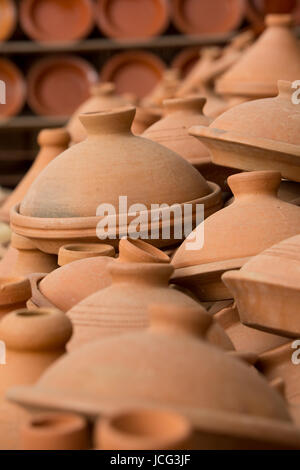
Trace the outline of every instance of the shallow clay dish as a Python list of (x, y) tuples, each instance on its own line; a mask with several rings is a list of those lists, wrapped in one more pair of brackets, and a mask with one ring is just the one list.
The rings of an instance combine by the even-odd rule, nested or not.
[(13, 33), (15, 29), (17, 20), (17, 11), (14, 0), (0, 0), (0, 41), (8, 40)]
[(149, 94), (162, 79), (165, 66), (158, 56), (145, 51), (131, 51), (114, 55), (103, 65), (101, 72), (101, 81), (114, 82), (118, 93), (132, 93), (139, 98), (142, 98)]
[[(14, 63), (9, 60), (5, 58), (1, 57), (0, 60), (0, 78), (5, 84), (5, 103), (2, 103), (0, 98), (0, 119), (3, 118), (13, 116), (19, 113), (22, 109), (24, 105), (25, 101), (26, 91), (26, 87), (24, 78), (21, 72)], [(2, 99), (2, 92), (1, 97)]]
[(39, 41), (73, 41), (83, 38), (89, 34), (94, 24), (93, 9), (93, 5), (91, 0), (55, 0), (23, 0), (20, 3), (20, 20), (22, 28), (30, 38)]
[(75, 56), (66, 56), (43, 58), (36, 62), (31, 68), (28, 74), (28, 102), (33, 111), (40, 115), (53, 116), (70, 116), (89, 96), (89, 90), (91, 85), (97, 81), (97, 73), (89, 63), (83, 59)]
[(126, 334), (96, 341), (66, 355), (44, 373), (34, 386), (16, 387), (8, 391), (8, 398), (30, 409), (40, 409), (72, 411), (85, 415), (90, 419), (100, 416), (108, 416), (123, 409), (150, 407), (168, 408), (187, 417), (199, 435), (198, 448), (218, 449), (223, 448), (300, 448), (300, 432), (292, 422), (283, 397), (269, 386), (266, 380), (254, 369), (240, 359), (222, 351), (206, 342), (204, 337), (212, 321), (211, 315), (197, 310), (183, 311), (167, 305), (151, 306), (151, 327), (141, 332)]
[(240, 25), (243, 19), (245, 12), (245, 5), (243, 0), (212, 0), (208, 1), (190, 0), (171, 0), (172, 14), (173, 21), (176, 27), (182, 32), (186, 34), (209, 34), (226, 33), (237, 29)]
[(167, 28), (169, 21), (169, 6), (167, 0), (96, 0), (96, 21), (101, 31), (107, 36), (120, 39), (139, 38), (144, 38), (159, 35)]

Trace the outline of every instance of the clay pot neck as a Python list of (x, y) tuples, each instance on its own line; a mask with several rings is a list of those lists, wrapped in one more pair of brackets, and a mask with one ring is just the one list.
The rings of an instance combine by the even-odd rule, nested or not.
[(149, 307), (149, 312), (151, 320), (151, 329), (155, 332), (161, 332), (165, 334), (169, 333), (182, 334), (196, 337), (202, 339), (204, 338), (213, 321), (212, 316), (205, 311), (201, 306), (195, 308), (179, 306), (168, 304), (163, 304), (161, 305), (153, 305)]
[(79, 116), (81, 122), (85, 128), (87, 132), (88, 137), (108, 135), (117, 134), (131, 134), (131, 127), (135, 116), (136, 110), (134, 107), (129, 106), (109, 111), (97, 112), (86, 113)]
[(62, 128), (58, 128), (54, 129), (45, 129), (40, 132), (38, 136), (38, 143), (41, 148), (48, 147), (59, 147), (66, 148), (69, 146), (70, 140), (70, 135), (68, 131)]
[(286, 28), (290, 29), (293, 25), (293, 19), (292, 15), (288, 14), (270, 14), (266, 16), (265, 23), (268, 28), (272, 28), (277, 27)]
[(154, 286), (167, 287), (171, 276), (173, 274), (174, 268), (170, 265), (166, 264), (144, 263), (124, 263), (117, 261), (109, 267), (113, 285), (114, 284), (119, 284), (123, 283), (137, 285)]
[(292, 95), (294, 94), (295, 90), (292, 86), (292, 82), (280, 80), (278, 82), (278, 98), (282, 99), (287, 100), (290, 102), (288, 103), (292, 103)]
[(191, 113), (203, 114), (203, 109), (206, 103), (206, 98), (201, 97), (197, 96), (193, 96), (195, 97), (172, 99), (164, 100), (163, 104), (165, 111), (167, 115), (176, 112), (187, 111)]
[(274, 171), (258, 171), (256, 172), (242, 173), (232, 176), (228, 178), (228, 183), (234, 195), (237, 200), (242, 198), (245, 196), (250, 196), (252, 195), (256, 197), (260, 195), (268, 196), (273, 198), (277, 196), (281, 180), (281, 173)]
[(112, 83), (108, 82), (106, 83), (98, 83), (91, 86), (90, 92), (92, 96), (100, 97), (103, 96), (111, 96), (115, 94), (115, 89), (116, 91), (115, 85)]
[(129, 238), (127, 239), (122, 239), (119, 244), (119, 262), (126, 263), (130, 262), (133, 263), (170, 263), (170, 259), (167, 255), (157, 248), (141, 240), (134, 240)]

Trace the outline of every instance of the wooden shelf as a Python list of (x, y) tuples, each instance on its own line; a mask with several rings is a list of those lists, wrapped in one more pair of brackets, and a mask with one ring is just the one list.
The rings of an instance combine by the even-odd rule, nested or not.
[(29, 115), (27, 116), (16, 116), (6, 120), (0, 120), (0, 132), (2, 128), (6, 130), (9, 129), (39, 129), (53, 127), (64, 127), (68, 120), (68, 117), (51, 117), (33, 116)]
[(74, 42), (61, 42), (41, 43), (28, 40), (20, 41), (9, 41), (0, 43), (0, 54), (33, 54), (57, 52), (93, 52), (124, 49), (155, 48), (165, 48), (163, 47), (173, 48), (208, 45), (215, 44), (226, 44), (237, 32), (232, 32), (228, 34), (199, 36), (177, 35), (171, 35), (161, 36), (151, 39), (125, 40), (121, 41), (103, 38), (104, 39), (89, 39), (84, 41)]

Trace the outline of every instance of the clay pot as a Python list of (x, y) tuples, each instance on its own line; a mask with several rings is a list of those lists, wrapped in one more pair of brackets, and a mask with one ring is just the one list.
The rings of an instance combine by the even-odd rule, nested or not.
[(180, 82), (179, 75), (179, 71), (176, 69), (167, 69), (164, 73), (162, 79), (157, 85), (151, 92), (151, 93), (144, 98), (141, 102), (142, 106), (153, 107), (162, 107), (164, 100), (174, 98), (176, 94)]
[[(300, 333), (300, 323), (298, 319), (298, 309), (300, 294), (299, 287), (299, 262), (298, 249), (300, 241), (299, 236), (284, 240), (261, 253), (246, 264), (239, 273), (228, 273), (222, 278), (234, 296), (236, 300), (241, 320), (244, 324), (286, 337), (298, 338)], [(298, 211), (299, 207), (289, 205)]]
[[(196, 203), (205, 204), (206, 216), (222, 207), (220, 189), (212, 183), (207, 183), (191, 165), (174, 152), (144, 138), (133, 136), (130, 130), (135, 114), (135, 108), (128, 107), (109, 112), (89, 113), (81, 116), (81, 121), (87, 129), (88, 137), (83, 143), (73, 146), (49, 164), (47, 168), (35, 181), (20, 205), (20, 209), (14, 208), (11, 221), (14, 232), (29, 236), (38, 248), (49, 253), (57, 253), (61, 245), (77, 242), (99, 242), (99, 222), (105, 223), (106, 218), (102, 215), (96, 216), (99, 204), (104, 201), (117, 212), (109, 217), (109, 231), (106, 235), (112, 244), (117, 244), (117, 239), (126, 235), (127, 228), (137, 218), (132, 214), (127, 217), (117, 215), (120, 203), (119, 195), (126, 195), (128, 212), (133, 204), (142, 203), (149, 209), (145, 214), (152, 215), (152, 204), (183, 204), (191, 201), (192, 208), (196, 209)], [(165, 225), (170, 226), (170, 237), (161, 235), (151, 242), (159, 246), (171, 246), (175, 243), (174, 238), (183, 221), (173, 217), (171, 222), (164, 222), (158, 228)], [(141, 229), (141, 238), (146, 237), (151, 227), (143, 218)], [(191, 217), (192, 224), (196, 222), (196, 210)]]
[(293, 18), (297, 23), (297, 11), (295, 11), (298, 3), (298, 7), (300, 3), (296, 0), (288, 0), (283, 2), (280, 0), (246, 0), (246, 16), (249, 21), (254, 29), (259, 33), (264, 30), (264, 19), (265, 15), (272, 14), (276, 14), (289, 13), (293, 14)]
[(114, 83), (119, 94), (126, 93), (132, 93), (138, 98), (142, 98), (148, 95), (161, 80), (162, 79), (165, 66), (158, 56), (144, 51), (129, 51), (113, 55), (104, 65), (101, 70), (101, 81)]
[(209, 34), (226, 33), (238, 29), (244, 17), (245, 11), (245, 6), (243, 0), (214, 0), (207, 2), (196, 0), (172, 0), (171, 4), (172, 8), (172, 18), (175, 25), (180, 32), (187, 34)]
[(191, 443), (193, 431), (189, 422), (185, 417), (171, 411), (155, 409), (139, 409), (120, 412), (111, 417), (99, 419), (95, 431), (95, 445), (97, 449), (106, 450), (179, 450), (188, 449)]
[(20, 432), (20, 450), (87, 450), (90, 448), (88, 427), (86, 421), (79, 415), (68, 413), (42, 413), (28, 419), (21, 427)]
[(21, 72), (13, 62), (5, 58), (1, 57), (0, 62), (0, 79), (5, 85), (5, 89), (3, 90), (5, 97), (5, 103), (2, 98), (3, 93), (1, 93), (0, 102), (0, 119), (5, 118), (16, 115), (21, 111), (25, 103), (26, 87), (24, 78)]
[(134, 135), (141, 135), (145, 131), (153, 124), (161, 119), (162, 115), (162, 110), (156, 108), (140, 107), (136, 107), (136, 114), (131, 129)]
[(169, 23), (169, 7), (168, 0), (96, 0), (96, 20), (99, 28), (103, 34), (111, 38), (128, 39), (146, 38), (159, 35), (165, 31)]
[(17, 11), (16, 6), (13, 0), (1, 0), (0, 3), (0, 41), (4, 41), (10, 38), (14, 31), (16, 26), (17, 18)]
[(68, 0), (23, 0), (20, 4), (20, 20), (22, 28), (30, 38), (39, 41), (75, 41), (86, 37), (92, 29), (94, 24), (93, 11), (93, 4), (91, 0), (72, 0), (71, 4)]
[(75, 112), (68, 123), (67, 128), (71, 135), (72, 143), (79, 143), (87, 137), (86, 131), (80, 121), (79, 116), (84, 113), (109, 110), (126, 105), (128, 102), (126, 98), (117, 94), (116, 95), (115, 86), (113, 83), (97, 83), (90, 88), (90, 96), (87, 101), (82, 104)]
[(31, 297), (31, 289), (29, 280), (26, 278), (6, 278), (0, 277), (0, 318), (4, 315), (16, 309), (25, 308), (27, 300)]
[(159, 143), (176, 152), (192, 164), (199, 165), (201, 170), (201, 163), (205, 163), (211, 161), (208, 151), (205, 146), (200, 143), (193, 137), (189, 135), (188, 130), (192, 126), (197, 125), (208, 126), (212, 120), (203, 114), (203, 110), (206, 100), (199, 96), (189, 97), (191, 98), (164, 100), (164, 117), (159, 121), (146, 130), (142, 136)]
[(28, 73), (28, 103), (34, 112), (41, 115), (52, 116), (70, 116), (84, 101), (88, 99), (90, 86), (97, 81), (97, 74), (93, 67), (83, 59), (69, 54), (64, 56), (41, 58), (31, 68)]
[(293, 103), (292, 98), (294, 91), (290, 82), (278, 81), (279, 93), (277, 97), (244, 103), (229, 110), (214, 121), (209, 128), (205, 127), (190, 129), (191, 134), (198, 137), (210, 150), (212, 161), (217, 164), (224, 165), (245, 170), (273, 170), (280, 171), (283, 177), (295, 181), (300, 181), (300, 158), (299, 144), (300, 140), (298, 131), (300, 119), (300, 108)]
[(171, 64), (172, 68), (179, 70), (181, 78), (185, 79), (199, 60), (200, 52), (199, 47), (186, 47), (178, 53), (174, 58)]
[(71, 245), (66, 245), (61, 247), (58, 254), (58, 261), (59, 267), (69, 263), (73, 262), (77, 260), (88, 258), (93, 258), (99, 256), (115, 257), (115, 252), (114, 248), (110, 245), (98, 244), (83, 244)]
[(243, 96), (253, 98), (260, 98), (276, 96), (277, 91), (277, 81), (280, 80), (296, 81), (300, 75), (300, 68), (299, 47), (297, 39), (291, 30), (292, 22), (292, 17), (289, 15), (268, 15), (266, 19), (267, 29), (255, 43), (247, 51), (233, 67), (220, 78), (216, 85), (216, 90), (221, 94), (235, 96)]
[(236, 357), (227, 354), (208, 343), (203, 339), (212, 321), (211, 315), (198, 310), (183, 311), (173, 306), (160, 305), (151, 307), (151, 328), (136, 333), (126, 334), (91, 343), (67, 355), (47, 371), (33, 387), (15, 387), (7, 393), (11, 400), (31, 409), (44, 408), (61, 410), (68, 409), (92, 418), (98, 415), (105, 416), (126, 409), (149, 407), (167, 408), (186, 416), (195, 430), (199, 439), (197, 443), (199, 449), (234, 448), (300, 448), (300, 433), (291, 420), (283, 398), (251, 367)]
[(232, 295), (221, 281), (221, 275), (228, 270), (239, 269), (252, 257), (282, 240), (299, 233), (300, 226), (299, 207), (280, 201), (276, 195), (281, 181), (280, 173), (268, 171), (243, 173), (228, 177), (228, 183), (235, 197), (235, 202), (207, 219), (204, 224), (197, 227), (194, 234), (197, 240), (201, 241), (201, 232), (204, 228), (205, 239), (203, 247), (196, 250), (186, 249), (187, 240), (184, 242), (173, 257), (172, 263), (176, 269), (174, 281), (187, 287), (199, 296), (201, 300), (206, 301), (230, 299)]
[(63, 129), (44, 129), (39, 134), (38, 139), (38, 143), (40, 147), (40, 150), (34, 162), (29, 170), (15, 189), (5, 201), (0, 210), (0, 219), (6, 222), (9, 222), (10, 216), (9, 216), (11, 208), (18, 203), (20, 203), (27, 192), (32, 183), (45, 167), (62, 152), (67, 149), (70, 141), (70, 137), (67, 131)]
[(262, 354), (290, 341), (288, 338), (283, 337), (264, 332), (256, 329), (247, 327), (241, 323), (238, 311), (235, 306), (225, 308), (214, 315), (214, 318), (228, 335), (237, 351), (249, 351), (258, 355)]

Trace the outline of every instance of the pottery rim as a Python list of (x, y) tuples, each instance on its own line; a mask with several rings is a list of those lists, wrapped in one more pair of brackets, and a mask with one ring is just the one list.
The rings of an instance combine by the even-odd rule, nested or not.
[(71, 262), (79, 259), (95, 257), (100, 256), (104, 256), (115, 257), (115, 252), (114, 247), (108, 244), (102, 244), (99, 242), (98, 244), (84, 243), (80, 243), (74, 244), (64, 245), (59, 249), (58, 258), (58, 265), (62, 266)]

